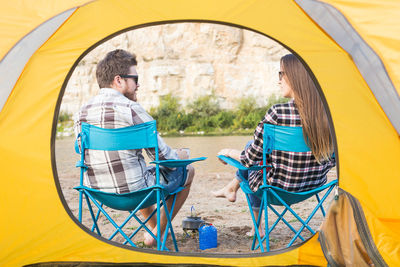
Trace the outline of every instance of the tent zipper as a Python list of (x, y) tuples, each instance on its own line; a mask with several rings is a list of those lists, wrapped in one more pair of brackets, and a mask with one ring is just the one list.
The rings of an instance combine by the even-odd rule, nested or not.
[(327, 246), (326, 238), (323, 232), (321, 231), (317, 234), (319, 234), (318, 239), (320, 243), (323, 253), (328, 263), (327, 267), (340, 267), (340, 266), (333, 258), (330, 252), (329, 253), (329, 249)]
[(380, 254), (373, 240), (368, 227), (362, 208), (358, 200), (350, 194), (342, 190), (348, 197), (353, 210), (354, 217), (360, 237), (370, 258), (376, 266), (388, 266)]

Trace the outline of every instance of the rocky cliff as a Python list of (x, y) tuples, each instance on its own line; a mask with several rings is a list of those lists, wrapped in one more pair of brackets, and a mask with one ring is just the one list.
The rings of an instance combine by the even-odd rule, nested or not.
[(224, 25), (205, 23), (175, 23), (141, 28), (126, 32), (111, 39), (92, 50), (76, 67), (69, 81), (62, 101), (61, 110), (68, 113), (75, 113), (84, 102), (91, 96), (97, 94), (99, 89), (95, 77), (95, 70), (97, 62), (102, 59), (107, 52), (118, 48), (125, 49), (137, 55), (140, 88), (138, 94), (138, 100), (146, 109), (158, 105), (160, 96), (170, 93), (180, 98), (182, 106), (199, 96), (213, 94), (217, 96), (223, 108), (233, 108), (241, 97), (256, 96), (259, 105), (265, 104), (267, 98), (273, 94), (279, 95), (278, 81), (279, 61), (280, 57), (289, 52), (279, 44), (267, 37), (251, 31)]

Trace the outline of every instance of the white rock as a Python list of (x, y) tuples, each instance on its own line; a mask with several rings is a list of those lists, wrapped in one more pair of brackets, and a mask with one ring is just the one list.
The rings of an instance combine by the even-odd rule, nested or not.
[(245, 96), (255, 96), (259, 105), (265, 104), (267, 98), (273, 94), (279, 94), (278, 81), (279, 61), (280, 57), (289, 52), (279, 44), (265, 36), (251, 31), (224, 25), (205, 23), (175, 23), (162, 25), (146, 27), (127, 32), (115, 37), (92, 50), (76, 67), (67, 85), (61, 106), (61, 111), (75, 113), (83, 103), (98, 92), (99, 88), (96, 81), (95, 74), (96, 65), (104, 56), (108, 52), (118, 48), (125, 49), (137, 55), (140, 87), (138, 93), (139, 102), (147, 109), (159, 105), (159, 97), (170, 93), (181, 98), (181, 104), (185, 105), (197, 97), (203, 95), (215, 94), (223, 108), (234, 108), (240, 99)]

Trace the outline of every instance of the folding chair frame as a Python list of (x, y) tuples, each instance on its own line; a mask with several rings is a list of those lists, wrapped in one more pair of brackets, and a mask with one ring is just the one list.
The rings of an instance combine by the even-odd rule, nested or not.
[[(337, 184), (337, 179), (324, 186), (310, 192), (316, 191), (309, 196), (315, 195), (317, 200), (317, 204), (305, 221), (284, 201), (274, 189), (277, 189), (273, 186), (261, 186), (259, 189), (262, 193), (260, 209), (256, 219), (253, 211), (249, 197), (250, 193), (245, 193), (250, 213), (255, 230), (255, 234), (253, 238), (251, 249), (256, 250), (260, 248), (261, 252), (270, 251), (270, 247), (269, 238), (271, 233), (279, 222), (281, 221), (295, 234), (286, 247), (290, 247), (298, 238), (305, 242), (305, 240), (301, 235), (304, 229), (309, 230), (312, 234), (316, 233), (308, 224), (320, 208), (323, 217), (325, 217), (325, 212), (323, 207), (323, 203)], [(288, 210), (302, 225), (297, 232), (294, 228), (284, 217)], [(278, 212), (273, 206), (275, 204), (268, 203), (268, 195), (271, 194), (274, 199), (278, 201), (280, 205), (285, 207), (282, 212)], [(268, 216), (268, 207), (278, 218), (269, 229)], [(265, 236), (261, 238), (259, 227), (263, 213), (264, 215), (264, 226)], [(327, 189), (322, 198), (318, 197), (318, 193)], [(243, 190), (243, 188), (242, 181), (241, 185)]]
[[(296, 193), (286, 191), (280, 188), (268, 185), (266, 176), (267, 168), (272, 166), (264, 164), (248, 168), (242, 165), (237, 161), (231, 158), (219, 154), (219, 158), (229, 164), (241, 170), (249, 170), (256, 171), (263, 170), (263, 185), (259, 187), (258, 192), (253, 192), (249, 187), (248, 182), (243, 178), (240, 184), (243, 192), (245, 193), (250, 213), (253, 223), (255, 231), (251, 248), (253, 250), (260, 248), (261, 252), (270, 251), (270, 245), (269, 240), (270, 234), (277, 224), (281, 221), (294, 233), (294, 237), (290, 241), (286, 247), (290, 247), (299, 237), (302, 241), (306, 240), (300, 235), (305, 228), (315, 235), (315, 232), (308, 224), (319, 208), (325, 218), (325, 212), (322, 205), (333, 189), (337, 184), (337, 179), (325, 185), (309, 191)], [(311, 150), (304, 141), (302, 127), (291, 127), (268, 124), (264, 124), (263, 147), (263, 162), (266, 163), (266, 155), (271, 154), (273, 150), (289, 151), (296, 152), (306, 152)], [(317, 205), (305, 221), (290, 207), (291, 205), (305, 200), (313, 196), (315, 194), (317, 201)], [(254, 194), (261, 198), (261, 203), (258, 216), (256, 219), (249, 197), (250, 194)], [(288, 211), (302, 224), (301, 228), (296, 231), (292, 225), (283, 217)], [(268, 222), (268, 209), (270, 209), (278, 218), (269, 229)], [(261, 219), (264, 213), (265, 235), (262, 239), (259, 231), (259, 227)], [(272, 205), (285, 206), (284, 211), (278, 212)], [(294, 198), (290, 202), (283, 200), (280, 194)], [(326, 189), (328, 189), (320, 200), (318, 193)], [(272, 199), (271, 204), (267, 201)], [(256, 247), (256, 240), (258, 243)]]
[[(194, 162), (207, 159), (205, 157), (183, 160), (159, 160), (156, 121), (152, 121), (124, 128), (110, 129), (104, 129), (82, 122), (82, 131), (78, 136), (75, 143), (75, 151), (81, 155), (81, 160), (77, 163), (76, 167), (80, 167), (80, 186), (74, 188), (79, 191), (79, 210), (78, 219), (82, 224), (82, 208), (83, 196), (85, 196), (86, 201), (93, 223), (91, 230), (93, 233), (96, 229), (97, 234), (101, 236), (100, 228), (97, 223), (101, 212), (116, 229), (107, 240), (112, 240), (119, 232), (125, 239), (124, 244), (129, 243), (132, 247), (137, 247), (132, 239), (142, 228), (150, 234), (157, 242), (157, 250), (166, 251), (166, 242), (169, 231), (174, 242), (175, 251), (179, 251), (176, 240), (171, 221), (172, 214), (175, 206), (176, 196), (183, 188), (181, 187), (174, 192), (170, 194), (160, 185), (159, 177), (160, 175), (159, 166), (174, 167), (184, 167), (184, 175), (186, 175), (186, 166)], [(83, 179), (84, 173), (87, 169), (84, 160), (85, 149), (108, 150), (118, 150), (139, 149), (142, 148), (155, 148), (155, 161), (149, 163), (156, 165), (156, 184), (149, 188), (150, 192), (141, 200), (139, 204), (134, 204), (131, 209), (114, 207), (113, 201), (123, 195), (103, 192), (83, 186)], [(160, 234), (154, 235), (146, 224), (156, 213), (157, 221), (157, 233), (161, 233), (160, 222), (161, 221), (160, 214), (163, 206), (167, 219), (167, 223), (163, 238)], [(130, 213), (121, 225), (117, 224), (106, 211), (103, 207), (104, 205), (109, 206), (113, 209), (122, 210), (128, 210)], [(122, 229), (133, 217), (140, 225), (129, 237)], [(151, 206), (154, 202), (156, 209), (146, 218), (142, 221), (137, 217), (136, 213), (141, 209)], [(173, 197), (171, 211), (168, 210), (166, 201), (168, 197)], [(91, 202), (96, 206), (98, 210), (95, 217)], [(99, 198), (98, 194), (102, 194), (101, 198), (105, 198), (107, 203), (102, 202)], [(107, 194), (113, 198), (113, 200), (107, 200)], [(156, 193), (156, 199), (150, 199)], [(127, 193), (133, 196), (136, 192)], [(80, 147), (78, 142), (80, 138)], [(147, 203), (149, 199), (151, 203)]]
[[(130, 211), (129, 215), (124, 221), (121, 225), (118, 225), (111, 217), (103, 207), (103, 203), (95, 199), (90, 193), (83, 185), (79, 187), (75, 187), (85, 196), (88, 208), (93, 221), (92, 232), (95, 230), (97, 231), (98, 235), (103, 236), (102, 235), (98, 226), (97, 223), (100, 213), (102, 213), (114, 227), (116, 229), (113, 234), (111, 234), (108, 240), (112, 240), (119, 232), (125, 239), (124, 244), (130, 243), (129, 244), (134, 247), (137, 247), (135, 243), (131, 240), (133, 236), (143, 228), (147, 232), (155, 239), (160, 246), (156, 248), (161, 251), (165, 250), (169, 250), (165, 247), (168, 234), (169, 231), (174, 242), (175, 251), (179, 251), (176, 242), (176, 238), (172, 227), (171, 220), (172, 213), (175, 205), (177, 191), (173, 196), (173, 202), (171, 207), (171, 211), (168, 211), (165, 199), (164, 191), (160, 188), (150, 192), (134, 210)], [(167, 223), (162, 242), (161, 241), (161, 236), (155, 236), (151, 231), (146, 225), (146, 224), (154, 215), (158, 210), (163, 207), (167, 217)], [(160, 200), (158, 203), (159, 207), (152, 212), (149, 216), (142, 221), (136, 214), (137, 211), (141, 209), (142, 206), (146, 201), (153, 194), (160, 194)], [(129, 237), (122, 229), (133, 217), (140, 225)], [(95, 217), (92, 207), (91, 202), (99, 209)]]

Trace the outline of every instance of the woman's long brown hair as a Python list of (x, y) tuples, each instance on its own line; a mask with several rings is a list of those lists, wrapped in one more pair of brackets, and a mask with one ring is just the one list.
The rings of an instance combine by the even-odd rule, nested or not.
[(299, 112), (303, 128), (304, 137), (306, 142), (311, 149), (314, 156), (319, 163), (330, 158), (333, 152), (333, 142), (330, 133), (327, 115), (316, 87), (308, 72), (298, 58), (292, 54), (289, 54), (282, 57), (280, 62), (282, 71), (284, 72), (283, 78), (287, 81), (290, 87), (292, 88), (296, 106)]

